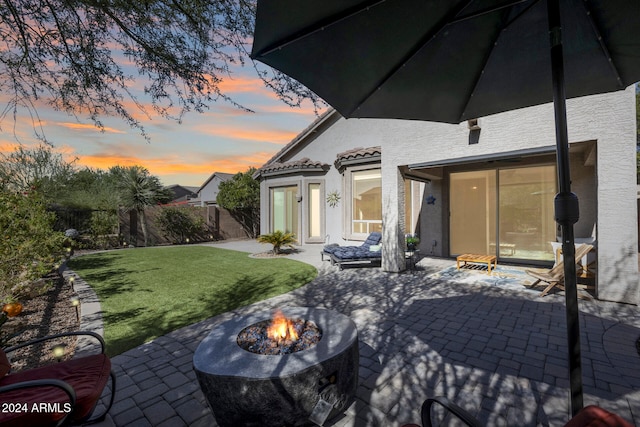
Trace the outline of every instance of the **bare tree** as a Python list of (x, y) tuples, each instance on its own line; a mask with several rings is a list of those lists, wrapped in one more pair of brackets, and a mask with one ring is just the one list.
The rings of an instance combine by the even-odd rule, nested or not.
[[(147, 137), (136, 113), (150, 113), (131, 88), (134, 81), (144, 83), (144, 94), (150, 99), (153, 110), (167, 118), (178, 120), (188, 111), (202, 111), (212, 102), (223, 100), (246, 110), (221, 90), (221, 81), (231, 74), (233, 66), (245, 64), (253, 34), (255, 0), (188, 0), (144, 0), (138, 1), (104, 0), (0, 0), (0, 89), (8, 99), (5, 109), (0, 112), (0, 120), (14, 115), (23, 107), (35, 117), (34, 129), (38, 129), (36, 101), (43, 101), (57, 109), (78, 117), (85, 116), (99, 128), (103, 128), (101, 117), (118, 116)], [(289, 105), (298, 105), (305, 97), (317, 102), (317, 97), (303, 86), (280, 73), (252, 64), (259, 77)]]
[(11, 153), (0, 153), (0, 187), (8, 191), (19, 192), (24, 192), (32, 190), (39, 190), (48, 200), (55, 199), (64, 188), (66, 183), (71, 179), (75, 172), (76, 159), (69, 161), (65, 160), (62, 154), (54, 150), (51, 146), (43, 144), (33, 148), (28, 148), (20, 145)]

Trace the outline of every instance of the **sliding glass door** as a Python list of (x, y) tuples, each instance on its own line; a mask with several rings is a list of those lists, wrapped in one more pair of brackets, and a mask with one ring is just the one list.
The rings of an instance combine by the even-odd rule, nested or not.
[(496, 174), (494, 169), (489, 171), (477, 171), (454, 173), (450, 175), (450, 252), (457, 255), (467, 253), (482, 254), (490, 254), (495, 252), (496, 202)]
[(499, 206), (500, 256), (504, 258), (513, 258), (537, 260), (554, 260), (553, 253), (550, 242), (556, 241), (556, 227), (554, 219), (554, 199), (556, 192), (556, 181), (555, 166), (538, 166), (524, 168), (502, 169), (498, 170), (499, 194)]
[(549, 242), (556, 240), (556, 230), (553, 215), (553, 201), (556, 190), (555, 165), (475, 171), (452, 173), (450, 177), (450, 255), (467, 253), (493, 254), (503, 258), (531, 260), (553, 260), (553, 253)]

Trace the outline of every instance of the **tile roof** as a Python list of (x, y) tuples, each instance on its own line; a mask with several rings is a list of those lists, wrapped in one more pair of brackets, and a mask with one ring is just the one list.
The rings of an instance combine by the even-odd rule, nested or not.
[(285, 162), (275, 162), (265, 165), (259, 169), (256, 174), (257, 176), (272, 175), (276, 175), (296, 172), (301, 170), (312, 171), (326, 171), (331, 165), (317, 161), (313, 161), (306, 157), (295, 161)]
[(381, 156), (381, 146), (374, 146), (376, 147), (360, 148), (356, 148), (337, 154), (335, 162), (335, 166), (341, 173), (347, 166), (367, 163), (380, 162)]
[(361, 147), (353, 149), (337, 154), (336, 161), (350, 160), (361, 159), (369, 157), (381, 155), (381, 146), (376, 146), (374, 147), (363, 148)]

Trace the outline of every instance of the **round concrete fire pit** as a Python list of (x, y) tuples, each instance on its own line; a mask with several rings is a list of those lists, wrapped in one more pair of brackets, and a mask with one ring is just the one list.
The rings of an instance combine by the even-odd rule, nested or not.
[(351, 319), (339, 313), (327, 309), (300, 307), (286, 307), (281, 309), (285, 316), (314, 322), (322, 331), (322, 338), (312, 347), (295, 353), (280, 355), (267, 355), (252, 353), (241, 348), (237, 342), (238, 334), (248, 326), (272, 318), (272, 312), (237, 317), (217, 325), (198, 347), (194, 355), (194, 370), (219, 426), (294, 426), (313, 425), (309, 418), (328, 414), (327, 403), (334, 405), (327, 419), (334, 417), (347, 408), (354, 398), (357, 386), (359, 361), (357, 329)]

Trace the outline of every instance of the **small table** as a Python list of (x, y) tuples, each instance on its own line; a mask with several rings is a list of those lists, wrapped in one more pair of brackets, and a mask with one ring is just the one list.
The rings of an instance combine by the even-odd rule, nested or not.
[(494, 255), (467, 254), (457, 256), (457, 269), (460, 270), (460, 262), (463, 261), (465, 266), (468, 262), (473, 263), (487, 264), (488, 272), (490, 276), (492, 269), (492, 264), (494, 269), (497, 267), (497, 257)]

